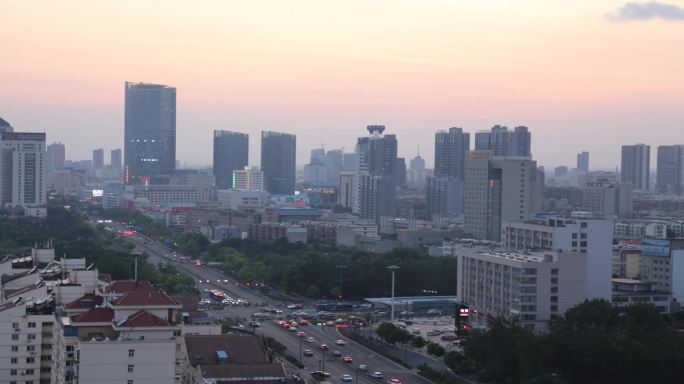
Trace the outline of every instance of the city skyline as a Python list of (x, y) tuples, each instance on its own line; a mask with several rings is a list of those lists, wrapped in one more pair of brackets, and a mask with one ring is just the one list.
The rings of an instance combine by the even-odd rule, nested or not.
[[(432, 167), (432, 133), (457, 125), (471, 134), (498, 124), (529, 127), (535, 138), (531, 151), (541, 165), (573, 165), (577, 150), (592, 152), (592, 169), (611, 169), (620, 163), (620, 147), (585, 138), (599, 131), (606, 137), (620, 136), (625, 143), (644, 142), (654, 147), (671, 143), (670, 137), (684, 122), (677, 102), (684, 94), (684, 81), (677, 75), (684, 58), (674, 47), (681, 46), (684, 23), (658, 10), (643, 15), (624, 8), (623, 0), (564, 5), (562, 13), (554, 2), (527, 1), (509, 5), (491, 3), (462, 5), (439, 1), (400, 4), (351, 2), (328, 9), (303, 0), (292, 5), (269, 3), (268, 7), (214, 3), (164, 5), (121, 2), (105, 12), (78, 1), (71, 8), (48, 4), (36, 10), (19, 2), (5, 2), (2, 7), (7, 20), (0, 28), (17, 37), (7, 42), (5, 52), (14, 59), (3, 63), (2, 116), (21, 131), (46, 131), (49, 141), (65, 142), (71, 159), (85, 159), (104, 143), (123, 148), (123, 81), (140, 81), (165, 84), (178, 88), (178, 159), (191, 164), (211, 165), (210, 150), (213, 130), (235, 130), (256, 136), (262, 130), (279, 130), (299, 136), (297, 164), (306, 164), (309, 150), (324, 142), (328, 148), (352, 150), (356, 133), (368, 124), (384, 124), (399, 138), (399, 156), (411, 159), (420, 145), (428, 166)], [(152, 6), (159, 15), (158, 23), (141, 23)], [(258, 143), (252, 142), (250, 152), (259, 159)], [(98, 133), (88, 137), (78, 134), (84, 129)], [(116, 26), (123, 24), (134, 26), (126, 33)], [(31, 28), (38, 23), (55, 28)]]

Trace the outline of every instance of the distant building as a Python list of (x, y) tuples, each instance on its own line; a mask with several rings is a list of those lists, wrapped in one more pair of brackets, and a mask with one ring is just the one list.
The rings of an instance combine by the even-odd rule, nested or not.
[(269, 195), (266, 191), (248, 190), (229, 189), (227, 190), (217, 190), (217, 200), (222, 209), (227, 209), (236, 210), (247, 208), (261, 208), (268, 204), (269, 200)]
[(435, 167), (433, 176), (427, 178), (426, 189), (427, 217), (431, 219), (434, 215), (447, 216), (461, 215), (463, 211), (463, 186), (465, 170), (466, 153), (469, 149), (471, 137), (460, 128), (453, 127), (446, 131), (438, 131), (435, 135)]
[(231, 187), (234, 189), (243, 190), (260, 191), (264, 191), (264, 178), (263, 173), (258, 167), (252, 166), (245, 166), (243, 169), (233, 170), (233, 182)]
[(567, 174), (568, 172), (568, 167), (566, 166), (559, 166), (554, 169), (554, 176), (557, 177), (561, 177)]
[(527, 157), (507, 157), (499, 158), (493, 157), (489, 151), (472, 151), (467, 154), (465, 169), (464, 196), (464, 231), (478, 239), (499, 241), (501, 234), (501, 228), (503, 221), (523, 220), (541, 211), (541, 205), (542, 201), (539, 174), (537, 170), (536, 162)]
[(233, 188), (233, 172), (237, 170), (243, 170), (248, 163), (248, 149), (249, 135), (235, 132), (215, 130), (213, 138), (213, 173), (216, 178), (216, 189), (224, 189)]
[(626, 217), (630, 215), (633, 209), (633, 192), (631, 184), (611, 184), (600, 182), (585, 184), (581, 189), (583, 202), (582, 207), (583, 210), (609, 216)]
[(406, 187), (407, 173), (406, 158), (397, 158), (396, 167), (395, 178), (397, 187), (402, 188)]
[(65, 148), (64, 144), (60, 143), (54, 143), (47, 146), (47, 171), (48, 173), (52, 172), (56, 170), (60, 170), (65, 168)]
[(111, 170), (113, 178), (118, 180), (121, 176), (122, 168), (122, 149), (113, 149), (110, 153), (110, 160)]
[(657, 168), (656, 191), (661, 194), (683, 195), (684, 191), (684, 145), (668, 145), (666, 146), (659, 146), (657, 150)]
[(356, 202), (358, 207), (357, 211), (361, 218), (379, 220), (383, 216), (394, 217), (396, 213), (396, 185), (397, 141), (395, 135), (383, 135), (385, 127), (377, 125), (367, 126), (370, 136), (357, 139), (357, 155), (358, 160), (357, 181), (358, 194)]
[(580, 171), (587, 173), (589, 172), (589, 152), (583, 151), (577, 155), (577, 157), (576, 168)]
[(125, 82), (125, 127), (124, 150), (125, 183), (135, 183), (142, 182), (144, 178), (171, 174), (176, 167), (176, 89), (165, 85)]
[(527, 127), (521, 126), (516, 127), (510, 132), (506, 126), (495, 125), (490, 131), (480, 131), (475, 134), (475, 150), (480, 151), (485, 150), (491, 152), (493, 156), (504, 156), (531, 157), (531, 135)]
[(104, 166), (104, 150), (100, 148), (101, 149), (97, 149), (93, 150), (93, 154), (92, 159), (94, 173), (96, 177), (101, 178), (103, 174)]
[(27, 207), (45, 205), (47, 197), (47, 174), (46, 170), (47, 156), (45, 144), (46, 137), (45, 133), (4, 132), (0, 134), (0, 206), (16, 206)]
[(261, 168), (263, 172), (265, 188), (270, 194), (292, 195), (295, 190), (296, 139), (296, 135), (269, 131), (263, 131), (261, 138)]
[(639, 303), (648, 303), (653, 304), (660, 313), (665, 314), (671, 313), (671, 295), (669, 291), (657, 291), (652, 283), (647, 282), (636, 279), (622, 278), (614, 278), (612, 281), (613, 288), (612, 297), (612, 303), (621, 310), (625, 310), (627, 306)]
[(645, 191), (649, 189), (650, 181), (650, 146), (643, 144), (638, 144), (634, 145), (622, 145), (621, 174), (621, 182), (625, 184), (631, 184), (634, 190), (640, 190)]
[(356, 205), (355, 199), (356, 195), (356, 185), (357, 179), (354, 171), (342, 171), (340, 175), (339, 187), (338, 196), (338, 204), (342, 206), (353, 210)]

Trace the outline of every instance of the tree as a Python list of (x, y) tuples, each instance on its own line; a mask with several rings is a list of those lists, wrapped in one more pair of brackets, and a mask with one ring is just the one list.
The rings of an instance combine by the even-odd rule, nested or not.
[(437, 343), (432, 342), (428, 342), (427, 345), (427, 350), (428, 354), (439, 357), (443, 356), (445, 354), (445, 350), (442, 346)]
[(312, 298), (320, 298), (321, 294), (321, 293), (317, 286), (313, 285), (310, 285), (307, 289), (305, 293), (305, 296)]
[(341, 298), (342, 291), (341, 290), (339, 287), (335, 286), (336, 287), (331, 288), (330, 293), (333, 298)]
[(416, 336), (418, 337), (412, 337), (411, 342), (411, 346), (415, 348), (421, 348), (425, 346), (426, 344), (426, 342), (424, 338), (420, 336)]

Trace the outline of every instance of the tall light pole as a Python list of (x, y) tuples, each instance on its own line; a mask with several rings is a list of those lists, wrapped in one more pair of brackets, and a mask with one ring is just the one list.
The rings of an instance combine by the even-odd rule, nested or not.
[(395, 288), (395, 271), (400, 268), (401, 267), (399, 267), (395, 265), (391, 265), (386, 268), (391, 271), (391, 322), (394, 322), (394, 308)]
[(336, 267), (334, 267), (340, 271), (340, 298), (339, 296), (340, 302), (343, 296), (343, 273), (346, 268), (348, 268), (348, 266), (346, 265), (336, 265)]

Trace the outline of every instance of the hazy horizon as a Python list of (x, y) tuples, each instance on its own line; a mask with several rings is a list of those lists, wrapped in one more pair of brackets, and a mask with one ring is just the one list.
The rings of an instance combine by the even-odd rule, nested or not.
[(90, 159), (94, 148), (123, 148), (124, 81), (166, 84), (177, 88), (177, 159), (190, 164), (211, 164), (212, 130), (221, 129), (250, 134), (250, 164), (259, 165), (260, 131), (271, 130), (297, 134), (298, 168), (308, 161), (309, 150), (324, 143), (327, 149), (353, 150), (357, 137), (366, 135), (365, 125), (382, 124), (398, 138), (399, 156), (411, 159), (419, 149), (428, 166), (432, 168), (435, 131), (457, 126), (471, 133), (497, 125), (529, 127), (532, 134), (532, 154), (541, 166), (574, 165), (577, 152), (589, 151), (591, 169), (613, 169), (620, 161), (621, 144), (650, 143), (653, 168), (657, 145), (684, 144), (679, 134), (684, 126), (684, 76), (680, 76), (684, 61), (684, 5), (682, 1), (653, 2), (597, 1), (577, 4), (558, 1), (524, 0), (513, 2), (391, 1), (328, 3), (301, 0), (288, 2), (260, 1), (246, 3), (165, 1), (99, 3), (77, 1), (30, 3), (19, 1), (0, 1), (3, 16), (0, 76), (0, 115), (19, 131), (46, 131), (48, 144), (54, 141), (65, 143), (68, 159)]

